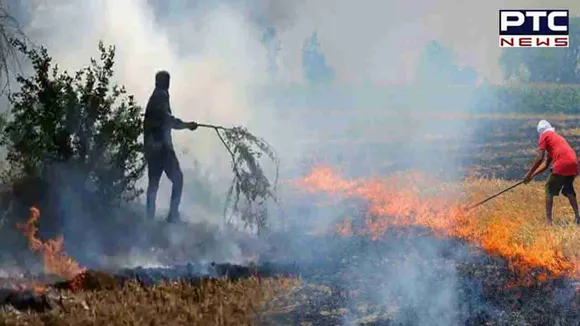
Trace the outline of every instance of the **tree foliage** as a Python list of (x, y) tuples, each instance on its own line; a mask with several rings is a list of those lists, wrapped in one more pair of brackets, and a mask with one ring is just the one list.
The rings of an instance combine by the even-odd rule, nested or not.
[(470, 67), (459, 67), (456, 62), (456, 57), (454, 52), (437, 41), (432, 41), (426, 45), (421, 54), (417, 71), (417, 80), (421, 83), (434, 85), (475, 85), (478, 79), (478, 75), (474, 69)]
[(302, 51), (302, 60), (304, 76), (309, 83), (314, 84), (329, 84), (333, 82), (335, 78), (335, 72), (327, 65), (325, 56), (320, 49), (320, 44), (317, 33), (314, 33), (304, 44)]
[(274, 27), (269, 27), (264, 31), (263, 36), (261, 42), (265, 47), (267, 51), (268, 69), (269, 73), (274, 77), (276, 77), (279, 69), (278, 65), (277, 58), (281, 49), (282, 49), (280, 40), (277, 31)]
[[(244, 127), (225, 128), (220, 126), (209, 126), (214, 128), (218, 136), (231, 156), (232, 170), (234, 176), (227, 194), (224, 212), (224, 216), (227, 224), (231, 225), (233, 218), (238, 217), (247, 227), (256, 229), (259, 235), (264, 233), (267, 229), (268, 220), (267, 203), (269, 199), (277, 203), (276, 191), (279, 169), (279, 159), (273, 147), (263, 139), (252, 134)], [(264, 155), (274, 163), (275, 173), (274, 181), (270, 182), (260, 164), (260, 160)]]
[(45, 48), (29, 48), (22, 42), (14, 40), (13, 45), (31, 61), (35, 75), (28, 77), (16, 77), (21, 90), (10, 95), (10, 120), (6, 121), (2, 134), (1, 144), (7, 147), (8, 153), (7, 158), (12, 170), (21, 176), (34, 176), (60, 186), (72, 188), (75, 192), (90, 193), (91, 200), (99, 205), (117, 204), (136, 198), (142, 191), (136, 187), (136, 182), (142, 175), (144, 168), (138, 137), (142, 134), (141, 110), (132, 96), (127, 94), (125, 88), (113, 84), (115, 49), (99, 43), (100, 60), (91, 59), (90, 64), (73, 75), (59, 70)]
[(500, 58), (500, 64), (506, 79), (511, 79), (522, 82), (535, 83), (551, 83), (574, 84), (580, 83), (580, 17), (570, 18), (570, 46), (566, 48), (507, 48), (502, 51)]
[(580, 111), (580, 85), (563, 85), (555, 84), (545, 85), (519, 84), (511, 86), (498, 86), (479, 89), (474, 98), (474, 104), (473, 111), (477, 112), (512, 113), (525, 113), (578, 114)]

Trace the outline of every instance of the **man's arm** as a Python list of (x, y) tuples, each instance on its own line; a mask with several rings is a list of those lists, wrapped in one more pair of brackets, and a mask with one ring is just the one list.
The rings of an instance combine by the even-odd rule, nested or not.
[(162, 93), (157, 95), (156, 104), (151, 107), (150, 114), (150, 125), (154, 127), (168, 126), (172, 129), (180, 130), (185, 129), (190, 129), (194, 130), (198, 125), (194, 122), (185, 122), (171, 114), (169, 99), (169, 97), (166, 93)]
[(549, 168), (552, 163), (552, 158), (551, 158), (548, 156), (544, 162), (544, 166), (543, 164), (534, 174), (534, 177), (543, 173)]
[(187, 125), (185, 122), (171, 114), (169, 96), (164, 92), (159, 106), (163, 116), (161, 117), (164, 124), (168, 126), (172, 129), (178, 129), (176, 130), (186, 129)]
[[(540, 149), (534, 161), (533, 162), (531, 167), (527, 173), (524, 178), (524, 181), (527, 183), (532, 180), (533, 177), (545, 171), (549, 165), (550, 164), (545, 164), (547, 165), (540, 171), (535, 172), (544, 160), (546, 152), (545, 150)], [(549, 163), (551, 163), (551, 161), (550, 157), (546, 162), (550, 161)]]
[(173, 129), (180, 130), (188, 128), (188, 123), (185, 122), (169, 113), (167, 113), (166, 121), (169, 121), (167, 122), (171, 127)]

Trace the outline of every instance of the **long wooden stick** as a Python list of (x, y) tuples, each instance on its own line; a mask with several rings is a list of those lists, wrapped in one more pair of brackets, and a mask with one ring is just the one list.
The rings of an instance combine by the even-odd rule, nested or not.
[(198, 127), (212, 128), (213, 129), (220, 130), (224, 130), (227, 128), (220, 126), (208, 124), (204, 124), (198, 123)]
[(467, 209), (470, 210), (481, 205), (494, 198), (510, 190), (511, 190), (524, 183), (524, 181), (523, 180), (493, 195), (479, 202), (468, 207)]

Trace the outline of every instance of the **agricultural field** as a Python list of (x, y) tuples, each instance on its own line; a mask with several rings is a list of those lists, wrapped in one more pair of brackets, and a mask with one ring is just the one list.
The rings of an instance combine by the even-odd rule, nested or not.
[[(303, 137), (303, 142), (317, 148), (325, 148), (323, 152), (317, 149), (312, 150), (307, 166), (317, 161), (327, 163), (331, 162), (340, 167), (343, 172), (351, 176), (385, 175), (396, 171), (419, 170), (436, 175), (441, 179), (462, 179), (468, 176), (491, 177), (512, 180), (520, 179), (524, 175), (536, 152), (538, 136), (536, 129), (539, 119), (546, 119), (552, 123), (557, 130), (563, 134), (576, 149), (580, 149), (580, 117), (573, 115), (526, 115), (522, 114), (504, 115), (461, 115), (457, 114), (414, 116), (409, 117), (386, 114), (363, 117), (343, 116), (351, 125), (336, 129), (327, 133), (317, 132)], [(340, 116), (345, 113), (335, 112)]]
[[(317, 137), (317, 145), (336, 149), (314, 158), (310, 171), (293, 180), (286, 180), (288, 198), (287, 213), (292, 222), (285, 231), (272, 233), (258, 252), (251, 263), (228, 266), (208, 271), (190, 265), (165, 269), (142, 268), (104, 272), (80, 269), (67, 283), (36, 281), (28, 298), (21, 298), (19, 292), (5, 292), (0, 297), (5, 302), (17, 303), (34, 310), (18, 309), (19, 304), (5, 305), (0, 316), (0, 325), (142, 324), (163, 325), (565, 325), (580, 324), (580, 294), (580, 229), (572, 224), (573, 214), (562, 198), (556, 198), (554, 212), (555, 226), (548, 226), (543, 218), (543, 185), (541, 180), (519, 187), (472, 211), (466, 211), (465, 206), (507, 187), (523, 176), (534, 155), (538, 135), (535, 129), (538, 119), (547, 118), (575, 149), (580, 149), (580, 116), (490, 116), (426, 117), (425, 133), (414, 133), (412, 137), (399, 131), (395, 133), (368, 128), (366, 132), (375, 133), (374, 141)], [(202, 244), (192, 241), (188, 251), (206, 250)], [(151, 226), (151, 232), (159, 231), (160, 226)], [(194, 257), (185, 255), (182, 260)]]

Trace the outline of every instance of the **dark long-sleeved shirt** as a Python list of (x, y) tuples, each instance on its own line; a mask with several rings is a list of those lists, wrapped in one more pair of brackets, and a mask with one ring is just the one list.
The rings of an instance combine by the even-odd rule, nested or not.
[(159, 149), (165, 147), (173, 150), (173, 146), (171, 132), (172, 129), (181, 129), (185, 128), (185, 124), (182, 120), (175, 117), (172, 114), (170, 106), (169, 94), (167, 90), (156, 87), (147, 103), (144, 120), (144, 144), (146, 149)]

